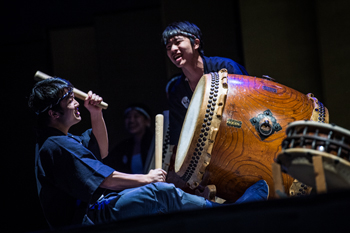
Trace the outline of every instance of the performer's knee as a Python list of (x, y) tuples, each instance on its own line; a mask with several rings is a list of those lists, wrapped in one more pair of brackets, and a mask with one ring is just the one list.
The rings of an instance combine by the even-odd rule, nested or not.
[(174, 184), (167, 183), (163, 182), (156, 182), (158, 183), (153, 183), (154, 186), (158, 191), (163, 192), (172, 192), (176, 191), (176, 186), (175, 188)]

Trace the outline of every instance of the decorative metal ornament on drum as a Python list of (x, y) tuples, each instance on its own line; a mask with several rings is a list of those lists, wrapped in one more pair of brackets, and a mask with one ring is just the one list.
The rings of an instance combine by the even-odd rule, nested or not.
[[(282, 141), (286, 137), (285, 131), (289, 123), (300, 120), (310, 120), (320, 116), (315, 109), (319, 107), (319, 101), (310, 94), (305, 95), (293, 89), (283, 85), (266, 79), (248, 76), (228, 74), (225, 68), (218, 72), (204, 75), (199, 82), (193, 94), (183, 125), (176, 154), (175, 171), (180, 178), (192, 189), (202, 189), (208, 185), (216, 185), (216, 196), (229, 201), (234, 201), (244, 194), (246, 189), (263, 178), (268, 183), (270, 190), (270, 198), (274, 197), (274, 185), (271, 165), (277, 157), (282, 148)], [(287, 193), (294, 179), (287, 174), (283, 174), (284, 186)], [(329, 111), (325, 110), (327, 119)]]

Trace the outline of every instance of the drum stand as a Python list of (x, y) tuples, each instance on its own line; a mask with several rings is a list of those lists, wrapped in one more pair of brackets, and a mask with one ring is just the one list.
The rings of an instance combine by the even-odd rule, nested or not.
[[(318, 155), (313, 155), (312, 158), (313, 165), (315, 178), (315, 187), (318, 194), (325, 193), (327, 192), (327, 188), (326, 183), (325, 174), (322, 161), (322, 156)], [(285, 190), (283, 184), (282, 172), (281, 165), (277, 163), (273, 163), (272, 166), (272, 173), (274, 182), (275, 192), (276, 196), (280, 198), (284, 198), (288, 196), (285, 192)], [(311, 189), (309, 188), (303, 187), (308, 191), (306, 192), (310, 193)], [(292, 183), (297, 182), (301, 183), (297, 179)], [(291, 195), (291, 190), (290, 193)]]
[(207, 185), (202, 192), (198, 189), (195, 190), (195, 194), (199, 196), (203, 197), (208, 200), (214, 202), (222, 204), (227, 200), (217, 197), (216, 194), (216, 186), (214, 185)]
[(208, 200), (211, 201), (215, 202), (216, 192), (216, 186), (214, 185), (208, 185), (204, 188), (203, 192), (199, 191), (199, 189), (196, 189), (195, 192), (196, 195), (203, 197)]
[(322, 157), (319, 155), (314, 155), (312, 158), (314, 170), (315, 176), (315, 181), (317, 193), (326, 193), (327, 191), (325, 175), (323, 166)]

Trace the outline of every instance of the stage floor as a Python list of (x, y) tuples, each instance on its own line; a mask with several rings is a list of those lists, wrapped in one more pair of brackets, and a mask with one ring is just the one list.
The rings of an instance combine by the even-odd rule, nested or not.
[(121, 233), (142, 232), (150, 232), (183, 233), (188, 232), (195, 233), (212, 232), (216, 233), (223, 232), (228, 232), (232, 233), (241, 232), (309, 232), (350, 232), (348, 224), (350, 217), (350, 190), (343, 190), (343, 191), (324, 194), (315, 194), (307, 196), (271, 200), (263, 202), (247, 203), (238, 205), (224, 206), (209, 209), (189, 211), (142, 217), (120, 221), (108, 224), (98, 225), (87, 227), (77, 227), (63, 229), (55, 232), (97, 232), (102, 233), (117, 232)]

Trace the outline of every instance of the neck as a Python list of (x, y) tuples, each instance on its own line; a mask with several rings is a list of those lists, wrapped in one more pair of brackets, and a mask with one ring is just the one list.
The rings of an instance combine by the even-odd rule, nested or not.
[(201, 56), (197, 55), (193, 60), (188, 66), (182, 68), (182, 70), (184, 74), (188, 80), (190, 86), (193, 92), (201, 77), (203, 76), (204, 72), (204, 67), (203, 60)]
[(134, 140), (135, 144), (141, 144), (142, 139), (145, 133), (145, 131), (141, 131), (143, 132), (140, 132), (136, 134), (133, 135)]
[(51, 123), (47, 126), (58, 129), (59, 130), (65, 134), (66, 136), (68, 133), (69, 127), (66, 127), (60, 124), (57, 124)]

